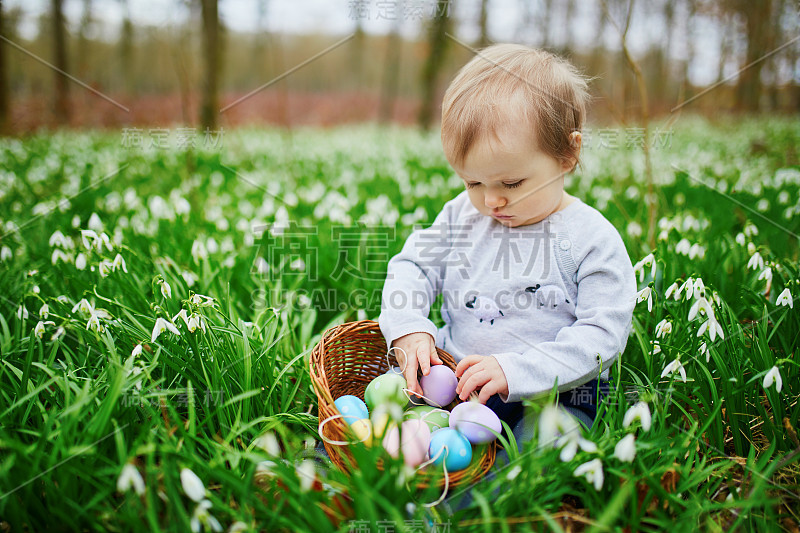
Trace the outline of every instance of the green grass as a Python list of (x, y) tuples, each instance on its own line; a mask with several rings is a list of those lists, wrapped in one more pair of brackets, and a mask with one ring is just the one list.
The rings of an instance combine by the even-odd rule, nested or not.
[[(67, 132), (0, 141), (0, 513), (13, 530), (188, 530), (197, 505), (182, 489), (180, 470), (188, 467), (202, 479), (212, 514), (226, 530), (236, 521), (254, 530), (314, 531), (387, 526), (412, 531), (437, 490), (408, 491), (400, 464), (389, 461), (384, 472), (374, 467), (377, 450), (357, 449), (359, 468), (351, 476), (332, 470), (322, 485), (309, 488), (293, 462), (317, 434), (316, 400), (307, 370), (309, 353), (325, 329), (335, 324), (378, 315), (386, 261), (399, 250), (415, 224), (429, 224), (443, 204), (463, 188), (443, 157), (438, 136), (409, 130), (350, 127), (331, 130), (242, 131), (226, 134), (221, 149), (192, 151), (126, 148), (121, 135)], [(713, 124), (687, 116), (673, 126), (670, 142), (653, 152), (659, 221), (655, 249), (648, 245), (642, 154), (632, 148), (586, 147), (581, 171), (568, 179), (568, 191), (600, 209), (621, 232), (633, 263), (652, 253), (657, 268), (645, 267), (639, 288), (652, 287), (653, 307), (638, 303), (628, 347), (612, 371), (616, 387), (587, 438), (598, 447), (562, 463), (558, 450), (546, 448), (523, 452), (496, 480), (477, 488), (475, 504), (453, 516), (436, 515), (453, 530), (497, 531), (556, 530), (585, 526), (595, 530), (703, 529), (790, 530), (798, 524), (798, 454), (800, 308), (775, 305), (784, 288), (799, 296), (800, 172), (796, 153), (800, 132), (797, 120), (765, 119)], [(725, 338), (697, 334), (704, 319), (687, 320), (696, 298), (666, 298), (668, 287), (701, 277)], [(641, 399), (654, 415), (650, 430), (622, 427), (626, 410)], [(174, 320), (180, 335), (167, 331), (150, 340), (157, 317), (170, 320), (182, 310), (206, 325), (191, 332), (181, 317)], [(128, 462), (144, 477), (145, 493), (117, 492), (117, 479)], [(601, 490), (572, 473), (580, 464), (601, 458), (605, 478)], [(613, 456), (618, 440), (636, 431), (636, 457), (628, 464)], [(285, 464), (257, 439), (268, 432), (277, 436)], [(779, 367), (783, 389), (761, 386), (772, 367)], [(676, 358), (685, 366), (686, 378), (661, 373)], [(93, 226), (100, 245), (86, 249), (80, 234)], [(91, 310), (73, 309), (83, 299), (101, 310), (92, 329)], [(672, 323), (671, 332), (657, 339), (655, 328), (664, 318)], [(756, 249), (766, 266), (747, 268)], [(687, 255), (693, 243), (705, 250), (699, 257)], [(119, 253), (128, 271), (111, 266)], [(771, 288), (759, 275), (771, 268)], [(162, 294), (161, 280), (171, 286), (170, 298)], [(56, 230), (67, 239), (49, 244)]]

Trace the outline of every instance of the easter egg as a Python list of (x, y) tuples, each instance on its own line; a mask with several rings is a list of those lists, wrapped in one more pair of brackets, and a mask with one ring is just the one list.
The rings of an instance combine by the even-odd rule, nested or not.
[(448, 367), (444, 365), (433, 365), (428, 375), (424, 376), (420, 379), (420, 384), (422, 388), (426, 403), (436, 407), (442, 407), (447, 405), (452, 402), (456, 395), (456, 389), (458, 382), (454, 372)]
[(447, 471), (451, 472), (464, 469), (469, 465), (472, 458), (472, 450), (470, 442), (460, 433), (454, 429), (450, 428), (444, 428), (434, 432), (431, 436), (428, 452), (431, 459), (433, 459), (436, 466), (440, 466), (444, 463)]
[(339, 412), (343, 415), (344, 419), (350, 424), (360, 419), (364, 419), (369, 417), (369, 415), (367, 407), (363, 401), (357, 397), (352, 395), (345, 395), (336, 399), (334, 403)]
[(429, 427), (432, 432), (442, 428), (449, 427), (449, 422), (450, 412), (430, 406), (426, 405), (414, 407), (406, 411), (404, 418), (409, 419), (415, 418), (423, 420)]
[(382, 439), (390, 427), (396, 426), (396, 424), (387, 412), (374, 413), (371, 417), (371, 425), (375, 439)]
[(357, 440), (363, 443), (367, 446), (371, 446), (373, 444), (372, 425), (370, 419), (358, 419), (350, 425), (351, 429)]
[(408, 403), (408, 398), (403, 390), (406, 386), (406, 379), (401, 375), (393, 373), (386, 373), (375, 378), (367, 385), (365, 392), (365, 398), (366, 404), (370, 409), (374, 409), (379, 405), (383, 403), (389, 402), (404, 406)]
[(428, 425), (418, 419), (404, 421), (400, 427), (392, 427), (387, 433), (383, 440), (383, 446), (392, 457), (398, 457), (398, 453), (402, 453), (405, 465), (413, 467), (419, 465), (425, 460), (431, 435)]
[(469, 401), (460, 404), (453, 408), (450, 414), (449, 423), (450, 427), (457, 430), (461, 433), (473, 444), (489, 442), (497, 438), (490, 430), (500, 433), (502, 428), (500, 420), (496, 414), (487, 406), (474, 401)]

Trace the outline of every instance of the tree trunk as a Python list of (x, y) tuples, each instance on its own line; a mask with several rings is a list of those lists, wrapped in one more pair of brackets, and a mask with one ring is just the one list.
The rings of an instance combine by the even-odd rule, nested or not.
[(426, 131), (430, 129), (435, 111), (438, 107), (437, 86), (438, 74), (445, 57), (447, 42), (446, 34), (449, 20), (449, 0), (437, 3), (437, 11), (432, 21), (429, 37), (429, 54), (423, 67), (422, 78), (422, 103), (418, 119), (419, 126)]
[(205, 70), (200, 118), (202, 129), (216, 130), (219, 110), (219, 95), (218, 82), (220, 49), (218, 5), (217, 0), (201, 0), (203, 29), (203, 50)]
[(744, 111), (753, 112), (758, 112), (762, 86), (760, 78), (763, 62), (758, 60), (768, 52), (769, 24), (772, 4), (772, 0), (762, 0), (758, 2), (742, 1), (739, 11), (745, 18), (746, 22), (747, 42), (747, 50), (744, 68), (740, 73), (737, 89), (737, 108)]
[(479, 19), (479, 26), (480, 32), (479, 39), (476, 45), (479, 50), (490, 45), (490, 40), (488, 34), (488, 0), (481, 0)]
[[(52, 0), (51, 4), (52, 12), (53, 34), (53, 44), (54, 64), (56, 68), (63, 72), (67, 72), (67, 57), (65, 27), (63, 12), (63, 0)], [(58, 124), (67, 124), (69, 121), (69, 89), (67, 77), (57, 71), (54, 71), (54, 101), (55, 117)]]
[(77, 51), (77, 78), (85, 80), (88, 71), (89, 43), (88, 32), (92, 22), (92, 0), (83, 0), (83, 6), (84, 8), (79, 28)]
[[(0, 137), (9, 133), (9, 126), (10, 122), (9, 111), (9, 99), (8, 78), (6, 56), (6, 45), (3, 41), (0, 45)], [(6, 22), (3, 11), (2, 0), (0, 0), (0, 37), (8, 38), (5, 26)]]
[[(403, 20), (399, 15), (387, 40), (386, 58), (384, 66), (384, 71), (383, 86), (380, 100), (379, 111), (379, 123), (385, 124), (392, 120), (393, 114), (394, 104), (396, 97), (401, 54), (401, 47), (402, 43), (400, 35), (400, 24)], [(398, 5), (398, 11), (402, 11), (401, 2)]]
[(133, 92), (133, 29), (133, 24), (130, 18), (130, 10), (128, 0), (123, 0), (123, 7), (125, 14), (122, 24), (119, 48), (122, 79), (124, 84), (123, 91), (129, 94)]

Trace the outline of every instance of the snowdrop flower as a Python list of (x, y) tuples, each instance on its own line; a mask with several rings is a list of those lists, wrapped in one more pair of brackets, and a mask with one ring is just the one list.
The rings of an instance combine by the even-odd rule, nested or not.
[(593, 483), (595, 490), (600, 491), (603, 485), (604, 479), (601, 459), (594, 459), (578, 466), (572, 474), (577, 477), (584, 476), (589, 483)]
[(658, 340), (655, 340), (651, 341), (652, 346), (651, 353), (653, 355), (655, 355), (661, 353), (661, 349), (660, 344)]
[(763, 388), (766, 389), (770, 387), (775, 383), (777, 392), (780, 392), (782, 388), (782, 379), (779, 370), (778, 366), (773, 366), (767, 373), (764, 378), (763, 383)]
[(118, 253), (115, 257), (112, 264), (112, 269), (115, 271), (120, 268), (122, 269), (124, 273), (128, 273), (126, 264), (124, 258)]
[(79, 310), (88, 314), (93, 314), (95, 310), (93, 305), (83, 298), (72, 308), (71, 312), (74, 313)]
[(705, 342), (702, 342), (698, 350), (700, 355), (705, 355), (706, 357), (706, 363), (710, 362), (710, 356), (711, 356), (707, 346)]
[(90, 230), (97, 232), (101, 232), (104, 228), (102, 221), (96, 213), (92, 213), (88, 221), (88, 226)]
[(59, 261), (63, 261), (65, 263), (71, 263), (73, 258), (69, 255), (58, 249), (55, 249), (51, 256), (51, 264), (56, 265)]
[(13, 253), (9, 247), (5, 245), (0, 250), (0, 262), (4, 262), (13, 257)]
[(694, 280), (693, 290), (694, 292), (694, 296), (698, 298), (705, 296), (705, 286), (702, 278), (698, 278)]
[(617, 443), (615, 447), (614, 454), (615, 457), (622, 462), (632, 462), (636, 453), (635, 442), (635, 438), (633, 434), (628, 434)]
[(756, 251), (751, 257), (747, 265), (747, 269), (759, 270), (764, 268), (764, 261), (760, 254)]
[(302, 492), (306, 492), (311, 489), (316, 478), (316, 471), (314, 462), (310, 460), (306, 459), (299, 463), (295, 468), (297, 474), (300, 480), (300, 489)]
[(662, 378), (672, 373), (679, 372), (683, 382), (686, 382), (686, 373), (684, 367), (678, 359), (676, 359), (666, 366), (661, 375)]
[(27, 319), (29, 315), (27, 310), (25, 306), (21, 305), (18, 309), (17, 313), (16, 314), (19, 320), (20, 319)]
[(623, 427), (628, 428), (634, 421), (639, 420), (642, 428), (645, 432), (650, 430), (651, 424), (651, 415), (647, 402), (639, 401), (627, 410), (623, 419)]
[[(627, 226), (627, 231), (628, 235), (634, 238), (637, 238), (641, 236), (643, 232), (643, 229), (641, 225), (634, 221), (631, 221)], [(410, 223), (405, 225), (411, 225)]]
[(195, 263), (199, 263), (200, 259), (208, 259), (208, 251), (205, 244), (202, 240), (194, 240), (191, 250), (191, 254), (195, 262)]
[(209, 510), (212, 506), (211, 501), (204, 499), (199, 502), (190, 521), (191, 530), (195, 533), (199, 533), (201, 529), (210, 530), (216, 532), (220, 532), (224, 530), (218, 520), (209, 513)]
[(99, 268), (99, 272), (102, 278), (107, 277), (113, 270), (113, 263), (106, 259), (105, 259), (100, 262), (98, 266)]
[(655, 330), (656, 338), (660, 338), (667, 335), (671, 333), (672, 329), (672, 325), (670, 321), (665, 318), (657, 324)]
[(694, 303), (690, 309), (687, 320), (691, 322), (698, 316), (698, 314), (707, 316), (708, 317), (714, 317), (713, 309), (710, 303), (705, 297), (701, 296)]
[(102, 245), (101, 239), (97, 233), (91, 229), (86, 230), (81, 230), (81, 240), (84, 247), (88, 252), (95, 248), (99, 249)]
[(205, 497), (205, 489), (203, 484), (199, 477), (194, 472), (188, 468), (183, 468), (180, 473), (181, 483), (184, 491), (189, 498), (196, 502), (200, 502)]
[(644, 269), (645, 266), (651, 266), (651, 278), (655, 279), (656, 268), (657, 270), (657, 264), (655, 260), (654, 255), (650, 253), (634, 265), (634, 274), (638, 273), (640, 282), (643, 282), (645, 274)]
[(700, 337), (708, 330), (710, 338), (712, 342), (715, 340), (717, 333), (724, 340), (724, 333), (719, 323), (713, 315), (710, 315), (707, 321), (703, 323), (698, 330), (697, 336)]
[(49, 307), (47, 303), (46, 303), (41, 306), (41, 307), (38, 314), (44, 319), (47, 319), (49, 315)]
[(121, 493), (130, 490), (132, 487), (138, 496), (144, 495), (145, 489), (144, 481), (138, 470), (134, 465), (127, 463), (123, 468), (117, 481), (117, 491)]
[(690, 251), (691, 245), (689, 241), (685, 237), (678, 242), (675, 248), (675, 252), (682, 255), (688, 255)]
[(751, 237), (757, 235), (758, 235), (758, 230), (756, 226), (749, 222), (745, 225), (743, 232), (744, 231), (745, 236)]
[(56, 230), (51, 236), (49, 240), (49, 246), (54, 247), (68, 248), (67, 240), (63, 234), (60, 230)]
[(265, 451), (268, 455), (276, 457), (280, 456), (281, 450), (278, 440), (273, 432), (268, 431), (255, 439), (253, 444), (259, 448)]
[[(675, 292), (678, 287), (677, 281), (673, 283), (673, 284), (669, 286), (665, 293), (665, 299), (669, 299), (674, 292), (675, 294)], [(674, 299), (678, 300), (680, 296), (677, 292)]]
[(142, 353), (143, 347), (141, 342), (139, 343), (137, 343), (137, 344), (132, 351), (131, 354), (134, 357), (138, 356)]
[(690, 259), (700, 258), (704, 258), (705, 254), (705, 248), (697, 243), (693, 243), (691, 247), (688, 254)]
[(560, 437), (556, 440), (556, 447), (562, 447), (559, 457), (562, 462), (570, 462), (575, 456), (579, 447), (586, 452), (593, 453), (597, 451), (597, 447), (595, 443), (581, 437), (579, 431), (574, 431)]
[(647, 301), (648, 308), (648, 312), (652, 311), (653, 300), (652, 295), (652, 288), (649, 286), (641, 290), (637, 295), (636, 304), (640, 303), (643, 301)]
[(152, 334), (151, 338), (151, 342), (155, 342), (156, 339), (167, 329), (177, 335), (181, 335), (179, 331), (172, 322), (168, 321), (161, 317), (159, 317), (156, 321)]
[(199, 328), (205, 333), (206, 331), (206, 326), (204, 316), (194, 313), (188, 317), (187, 326), (188, 330), (193, 333)]
[(188, 271), (184, 270), (181, 275), (188, 287), (192, 287), (197, 281), (199, 278), (194, 274)]
[(693, 297), (694, 293), (694, 279), (690, 277), (682, 284), (677, 293), (675, 299), (679, 299), (681, 293), (685, 290), (685, 297), (687, 300)]
[(167, 299), (171, 299), (172, 294), (171, 289), (171, 288), (168, 282), (160, 278), (159, 283), (162, 295)]
[(83, 270), (86, 268), (87, 264), (87, 260), (85, 254), (81, 252), (77, 256), (75, 262), (75, 267), (79, 270)]
[(193, 294), (190, 299), (190, 303), (197, 306), (202, 307), (213, 307), (216, 303), (214, 298), (198, 294)]
[(296, 271), (303, 271), (306, 269), (306, 265), (305, 261), (301, 258), (297, 258), (291, 262), (289, 266), (291, 270)]
[(59, 339), (65, 335), (65, 330), (63, 327), (59, 326), (56, 330), (56, 331), (50, 338), (51, 342), (55, 341)]
[(45, 331), (44, 323), (40, 320), (36, 325), (34, 329), (34, 333), (37, 338), (41, 339)]
[(746, 245), (746, 241), (745, 236), (743, 233), (738, 233), (735, 238), (735, 242), (739, 245), (741, 246), (745, 246)]
[(781, 306), (788, 306), (793, 309), (793, 298), (787, 286), (779, 295), (776, 300), (776, 305)]
[(86, 327), (87, 330), (92, 330), (98, 333), (102, 333), (106, 330), (100, 321), (100, 314), (94, 311), (87, 322)]

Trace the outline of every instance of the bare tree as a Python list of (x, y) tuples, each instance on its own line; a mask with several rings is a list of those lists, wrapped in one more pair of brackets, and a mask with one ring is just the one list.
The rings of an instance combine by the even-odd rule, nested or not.
[(479, 18), (479, 30), (480, 32), (478, 41), (475, 46), (479, 49), (486, 47), (490, 44), (490, 40), (488, 34), (488, 0), (481, 0)]
[(396, 17), (391, 31), (387, 39), (383, 83), (379, 107), (379, 122), (382, 124), (389, 122), (392, 118), (398, 83), (402, 41), (400, 34), (400, 29), (402, 21), (402, 10), (403, 3), (402, 0), (394, 4), (400, 13), (396, 13)]
[[(8, 133), (9, 119), (9, 103), (8, 80), (6, 54), (6, 47), (5, 42), (0, 42), (0, 135), (5, 135)], [(0, 0), (0, 36), (7, 39), (6, 26), (7, 22), (5, 19), (2, 0)]]
[(743, 18), (745, 22), (747, 42), (747, 47), (743, 70), (740, 71), (736, 95), (737, 109), (752, 112), (758, 111), (760, 98), (762, 90), (761, 75), (764, 62), (759, 60), (769, 52), (769, 41), (771, 33), (770, 24), (773, 5), (773, 0), (761, 0), (757, 3), (750, 0), (729, 0), (727, 5), (729, 9)]
[(132, 92), (133, 86), (133, 34), (134, 28), (130, 16), (129, 0), (121, 0), (124, 13), (119, 43), (120, 62), (124, 87), (124, 91)]
[(220, 35), (218, 5), (217, 0), (201, 0), (203, 31), (203, 59), (205, 65), (202, 102), (200, 112), (200, 121), (203, 128), (215, 130), (217, 126), (219, 107), (219, 81)]
[(89, 48), (89, 39), (88, 35), (92, 22), (92, 0), (83, 0), (83, 11), (78, 32), (77, 55), (77, 76), (82, 79), (86, 78), (88, 68)]
[(63, 12), (63, 0), (52, 0), (51, 4), (53, 31), (53, 45), (54, 65), (58, 70), (54, 70), (54, 85), (55, 91), (54, 95), (55, 113), (56, 121), (60, 124), (66, 124), (69, 120), (69, 88), (66, 77), (60, 72), (67, 72), (66, 30)]
[(423, 67), (422, 78), (422, 103), (418, 119), (419, 126), (424, 130), (429, 130), (437, 104), (436, 92), (438, 76), (447, 48), (447, 39), (446, 35), (450, 19), (449, 14), (450, 0), (446, 0), (437, 4), (437, 10), (431, 24), (429, 36), (429, 54)]

